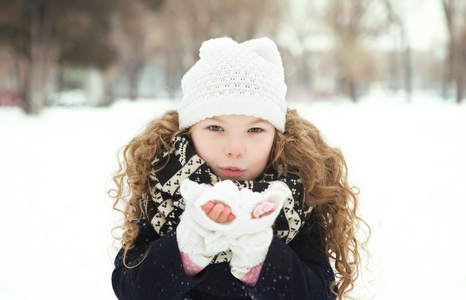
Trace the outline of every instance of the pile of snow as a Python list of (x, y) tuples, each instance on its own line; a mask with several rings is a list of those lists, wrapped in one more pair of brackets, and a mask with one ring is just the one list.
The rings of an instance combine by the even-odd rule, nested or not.
[[(466, 292), (466, 262), (454, 254), (466, 247), (462, 215), (466, 208), (466, 193), (464, 189), (466, 178), (466, 106), (442, 101), (427, 95), (418, 95), (407, 105), (402, 96), (372, 95), (356, 105), (346, 101), (311, 103), (295, 102), (289, 103), (319, 128), (329, 143), (342, 149), (347, 159), (351, 181), (361, 189), (361, 213), (372, 229), (371, 252), (369, 267), (354, 294), (362, 299), (461, 299)], [(119, 223), (121, 216), (112, 210), (112, 200), (105, 194), (111, 183), (111, 176), (117, 167), (117, 150), (144, 128), (147, 122), (177, 104), (167, 100), (130, 102), (121, 100), (110, 108), (48, 108), (40, 116), (28, 117), (16, 108), (0, 108), (0, 176), (2, 217), (0, 221), (2, 232), (0, 291), (0, 299), (114, 299), (110, 278), (115, 251), (110, 229)]]

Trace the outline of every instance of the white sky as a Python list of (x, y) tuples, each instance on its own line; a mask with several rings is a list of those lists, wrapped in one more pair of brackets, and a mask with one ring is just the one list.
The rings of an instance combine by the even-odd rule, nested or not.
[(411, 47), (415, 49), (423, 50), (436, 47), (444, 43), (447, 39), (445, 21), (441, 4), (441, 0), (397, 0), (393, 2), (405, 22), (410, 40)]

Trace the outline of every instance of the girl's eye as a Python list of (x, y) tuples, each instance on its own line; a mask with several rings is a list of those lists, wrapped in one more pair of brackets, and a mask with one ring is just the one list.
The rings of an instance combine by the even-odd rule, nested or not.
[(257, 133), (261, 132), (264, 130), (260, 128), (252, 128), (248, 130), (250, 131), (248, 132)]
[(212, 131), (220, 131), (223, 129), (219, 126), (215, 125), (210, 125), (212, 126), (208, 126), (208, 129)]

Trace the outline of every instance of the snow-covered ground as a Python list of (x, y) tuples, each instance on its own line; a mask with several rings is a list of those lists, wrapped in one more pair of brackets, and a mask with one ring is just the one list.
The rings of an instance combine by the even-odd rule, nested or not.
[[(374, 94), (355, 105), (347, 101), (307, 103), (289, 102), (320, 129), (329, 143), (342, 149), (348, 161), (350, 178), (361, 190), (361, 213), (372, 229), (368, 270), (363, 271), (363, 281), (353, 294), (360, 299), (394, 300), (398, 299), (462, 299), (466, 293), (466, 263), (462, 252), (466, 247), (464, 216), (466, 209), (466, 106), (442, 101), (426, 94), (417, 94), (409, 105), (399, 96)], [(158, 100), (135, 102), (121, 101), (109, 108), (49, 108), (37, 117), (26, 117), (19, 109), (0, 107), (0, 192), (2, 240), (0, 248), (0, 299), (114, 299), (110, 278), (115, 250), (112, 245), (111, 228), (117, 224), (120, 216), (112, 211), (112, 200), (105, 194), (116, 166), (117, 150), (143, 129), (147, 122), (167, 109), (176, 107), (174, 102)]]

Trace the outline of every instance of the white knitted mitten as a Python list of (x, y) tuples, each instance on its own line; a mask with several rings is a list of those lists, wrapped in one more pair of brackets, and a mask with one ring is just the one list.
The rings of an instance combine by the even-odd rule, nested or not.
[(215, 255), (221, 252), (229, 249), (228, 240), (225, 233), (238, 224), (236, 219), (229, 223), (225, 224), (220, 224), (213, 221), (205, 214), (201, 207), (209, 201), (218, 201), (229, 204), (235, 216), (239, 209), (238, 188), (230, 181), (223, 181), (211, 186), (200, 184), (187, 180), (181, 182), (180, 191), (185, 201), (185, 210), (180, 218), (180, 222), (177, 228), (177, 240), (180, 251), (188, 255), (193, 262), (199, 266), (203, 267), (207, 266)]
[[(242, 205), (240, 213), (236, 215), (237, 226), (228, 235), (230, 248), (232, 252), (232, 258), (230, 264), (232, 274), (239, 279), (243, 278), (251, 269), (264, 261), (273, 237), (273, 233), (272, 226), (282, 207), (285, 200), (291, 196), (291, 192), (286, 184), (279, 182), (272, 182), (268, 189), (261, 193), (253, 192), (247, 189), (240, 190), (239, 195), (240, 201)], [(267, 215), (262, 214), (269, 212), (274, 209), (275, 210)]]

